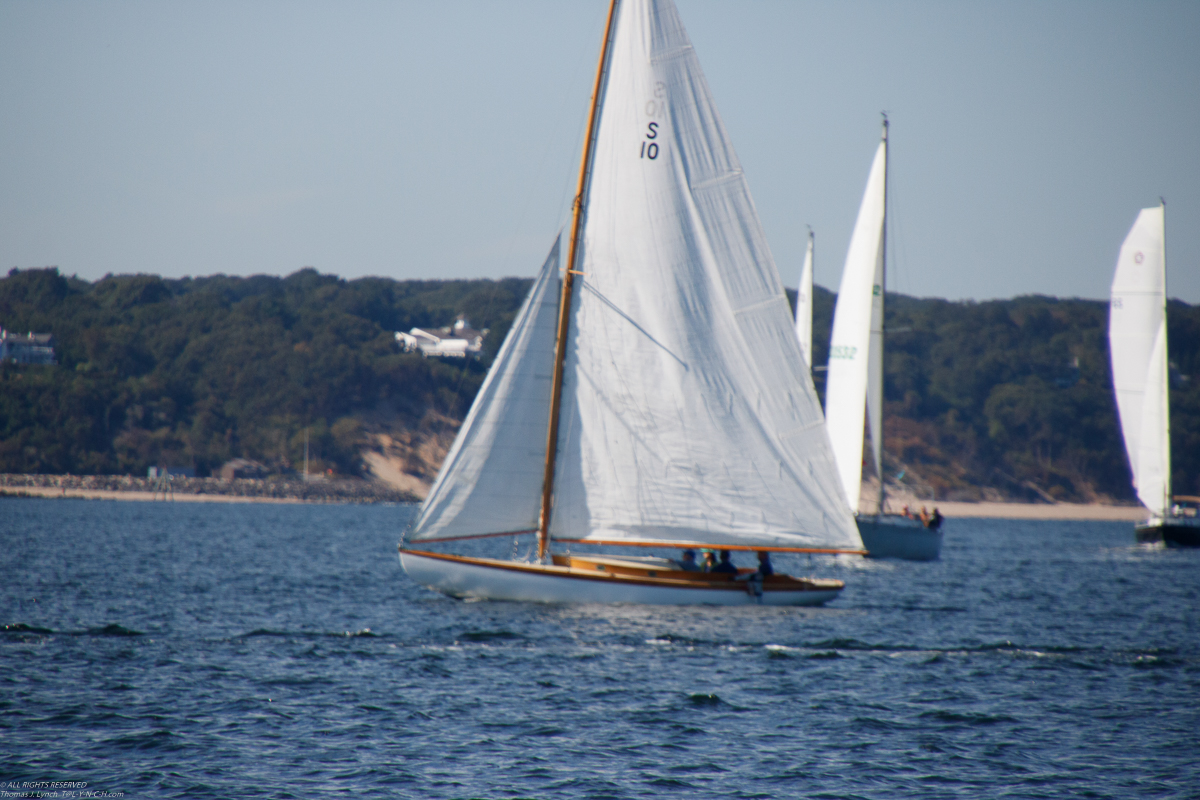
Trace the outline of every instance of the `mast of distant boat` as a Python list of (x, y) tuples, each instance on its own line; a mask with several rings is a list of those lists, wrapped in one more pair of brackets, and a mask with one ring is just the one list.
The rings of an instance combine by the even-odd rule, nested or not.
[(812, 372), (812, 320), (813, 296), (813, 278), (815, 251), (815, 235), (810, 225), (808, 231), (808, 242), (797, 290), (795, 318), (796, 331), (806, 366)]
[(548, 428), (542, 503), (538, 533), (538, 557), (543, 560), (548, 549), (549, 529), (553, 499), (553, 484), (557, 451), (563, 376), (574, 276), (582, 273), (577, 270), (578, 247), (581, 234), (587, 185), (593, 161), (598, 112), (604, 76), (607, 69), (617, 0), (611, 0), (593, 92), (581, 162), (577, 191), (573, 204), (573, 216), (569, 252), (564, 273), (556, 340), (551, 401)]
[[(884, 321), (885, 317), (886, 281), (887, 210), (889, 155), (888, 119), (885, 111), (883, 119), (884, 166), (883, 187), (884, 211), (881, 238), (881, 257), (882, 263), (880, 293), (880, 368), (883, 372), (883, 345), (885, 337), (886, 326)], [(880, 414), (877, 432), (880, 439), (879, 446), (880, 454), (878, 468), (880, 485), (878, 497), (877, 515), (882, 516), (885, 512), (885, 481), (883, 465), (883, 376), (880, 375)]]
[(1163, 331), (1164, 339), (1162, 372), (1164, 384), (1162, 394), (1162, 416), (1165, 432), (1164, 440), (1165, 454), (1163, 461), (1166, 468), (1163, 482), (1164, 500), (1164, 518), (1169, 514), (1173, 504), (1170, 440), (1170, 405), (1169, 398), (1170, 380), (1169, 371), (1167, 310), (1168, 300), (1166, 264), (1167, 260), (1165, 226), (1165, 199), (1160, 196), (1160, 205), (1162, 209), (1162, 225), (1161, 238), (1163, 255), (1162, 259), (1163, 313)]

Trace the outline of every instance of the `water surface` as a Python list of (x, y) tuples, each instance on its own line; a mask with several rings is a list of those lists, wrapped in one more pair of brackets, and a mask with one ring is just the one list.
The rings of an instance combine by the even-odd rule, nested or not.
[(336, 794), (444, 798), (712, 798), (1195, 797), (1200, 793), (1200, 552), (1135, 547), (1129, 523), (948, 520), (942, 560), (926, 563), (779, 556), (777, 569), (847, 580), (842, 597), (820, 609), (576, 606), (454, 601), (416, 586), (400, 570), (394, 549), (412, 508), (401, 506), (236, 505), (0, 499), (0, 623), (10, 626), (0, 637), (0, 781), (87, 781), (89, 789), (142, 797), (316, 797)]

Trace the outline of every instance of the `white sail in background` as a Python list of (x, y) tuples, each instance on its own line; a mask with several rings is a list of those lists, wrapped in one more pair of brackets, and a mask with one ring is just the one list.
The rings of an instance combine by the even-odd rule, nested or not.
[(686, 33), (670, 0), (619, 2), (586, 199), (582, 254), (573, 268), (580, 271), (571, 312), (550, 533), (557, 539), (728, 543), (773, 546), (860, 548), (861, 542), (836, 477), (819, 404), (794, 332), (789, 306), (744, 178)]
[(1167, 354), (1164, 208), (1160, 206), (1142, 210), (1121, 247), (1111, 293), (1109, 334), (1113, 381), (1125, 444), (1138, 495), (1145, 506), (1156, 514), (1162, 515), (1170, 503), (1170, 465)]
[(545, 459), (545, 446), (558, 305), (559, 243), (557, 239), (491, 368), (419, 514), (410, 538), (414, 540), (442, 539), (502, 532), (529, 531), (537, 528)]
[(837, 468), (851, 511), (857, 512), (861, 489), (864, 413), (868, 409), (876, 473), (882, 476), (882, 325), (884, 236), (887, 142), (885, 137), (878, 147), (870, 172), (848, 251), (838, 294), (831, 337), (826, 387), (825, 412)]
[(797, 337), (806, 366), (812, 367), (812, 331), (814, 236), (810, 230), (806, 254), (798, 286), (795, 310), (795, 325)]

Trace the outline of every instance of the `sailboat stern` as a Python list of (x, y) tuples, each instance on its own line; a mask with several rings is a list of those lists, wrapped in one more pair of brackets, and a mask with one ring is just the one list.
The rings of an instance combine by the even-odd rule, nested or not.
[(855, 520), (864, 545), (870, 558), (894, 558), (917, 561), (930, 561), (939, 559), (943, 536), (941, 529), (927, 527), (919, 520), (893, 515), (861, 515)]

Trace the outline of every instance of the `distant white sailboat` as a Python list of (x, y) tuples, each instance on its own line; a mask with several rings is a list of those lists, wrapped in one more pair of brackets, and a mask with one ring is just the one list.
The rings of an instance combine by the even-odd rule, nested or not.
[[(886, 240), (888, 121), (885, 116), (881, 140), (874, 159), (850, 243), (836, 303), (827, 372), (825, 407), (827, 424), (842, 485), (865, 546), (870, 556), (932, 561), (939, 557), (942, 540), (939, 517), (930, 521), (887, 513), (883, 461), (883, 401), (884, 295), (886, 272)], [(870, 432), (872, 463), (881, 483), (875, 513), (859, 513), (863, 460), (864, 410)]]
[(1200, 497), (1171, 497), (1171, 474), (1166, 295), (1165, 204), (1141, 210), (1121, 247), (1111, 291), (1109, 333), (1113, 382), (1126, 449), (1138, 497), (1150, 512), (1150, 518), (1134, 528), (1138, 542), (1160, 542), (1180, 546), (1200, 547), (1200, 520), (1196, 512)]
[[(480, 391), (399, 555), (404, 568), (418, 582), (452, 596), (549, 602), (589, 602), (813, 605), (829, 601), (843, 588), (842, 581), (802, 578), (689, 571), (675, 559), (562, 552), (563, 544), (862, 554), (861, 539), (842, 498), (819, 404), (793, 332), (788, 304), (742, 173), (685, 31), (670, 0), (622, 0), (611, 4), (595, 86), (561, 285), (558, 248), (553, 249)], [(418, 544), (521, 534), (537, 535), (538, 557), (527, 561), (470, 557), (414, 548)]]
[(812, 365), (812, 332), (813, 298), (814, 244), (814, 235), (810, 228), (806, 253), (798, 286), (795, 310), (795, 325), (797, 336), (806, 365), (811, 369)]

